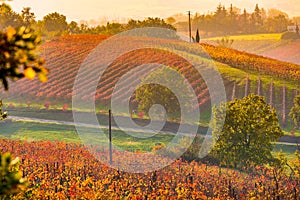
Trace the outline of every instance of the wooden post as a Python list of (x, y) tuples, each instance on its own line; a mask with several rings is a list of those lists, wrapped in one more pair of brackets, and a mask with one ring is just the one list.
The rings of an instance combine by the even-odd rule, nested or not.
[(110, 160), (110, 164), (111, 166), (113, 161), (112, 156), (112, 139), (111, 124), (111, 111), (109, 108), (109, 154)]
[(260, 77), (258, 77), (257, 84), (257, 95), (261, 96), (261, 91), (262, 87), (261, 84), (262, 86), (261, 81)]
[(269, 102), (271, 109), (273, 106), (273, 97), (274, 85), (273, 80), (272, 78), (270, 85), (270, 93), (269, 91), (270, 95), (270, 97), (269, 100), (270, 98)]
[(231, 101), (233, 101), (236, 97), (236, 83), (234, 80), (234, 83), (232, 91)]
[(282, 126), (285, 127), (286, 125), (286, 86), (285, 83), (282, 89)]
[(245, 80), (245, 91), (244, 95), (245, 97), (249, 95), (250, 91), (250, 83), (249, 74), (247, 74), (247, 76)]

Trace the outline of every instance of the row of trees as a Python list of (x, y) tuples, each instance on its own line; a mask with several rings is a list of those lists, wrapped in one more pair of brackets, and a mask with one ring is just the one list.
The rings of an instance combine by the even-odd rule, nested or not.
[(58, 36), (64, 34), (107, 34), (111, 35), (119, 33), (128, 30), (136, 28), (147, 27), (151, 26), (154, 27), (162, 27), (174, 30), (177, 30), (171, 25), (166, 23), (163, 19), (157, 18), (148, 18), (142, 21), (130, 19), (127, 24), (113, 23), (106, 22), (108, 23), (106, 25), (90, 27), (86, 24), (79, 24), (75, 21), (67, 22), (67, 18), (63, 15), (56, 12), (44, 16), (42, 20), (37, 21), (34, 13), (32, 12), (30, 7), (24, 7), (20, 14), (19, 14), (12, 10), (10, 6), (4, 3), (0, 7), (0, 26), (1, 30), (2, 30), (10, 26), (14, 27), (18, 27), (23, 26), (30, 27), (34, 29), (44, 36)]
[[(196, 13), (192, 19), (192, 26), (195, 32), (198, 27), (204, 34), (211, 35), (221, 35), (256, 33), (273, 33), (282, 32), (286, 31), (288, 25), (294, 25), (297, 23), (292, 21), (286, 13), (276, 9), (270, 9), (267, 11), (263, 8), (259, 8), (258, 3), (253, 12), (249, 13), (246, 9), (242, 10), (232, 5), (226, 9), (224, 5), (219, 4), (215, 11), (211, 13), (206, 14), (202, 14)], [(180, 31), (187, 31), (188, 25), (186, 21), (182, 22), (176, 22), (176, 16), (167, 19), (167, 22), (174, 24), (176, 28)]]
[[(0, 7), (0, 26), (1, 30), (9, 26), (17, 27), (22, 26), (30, 26), (40, 33), (44, 36), (57, 36), (63, 34), (80, 34), (84, 33), (95, 34), (107, 34), (111, 35), (131, 29), (150, 26), (161, 27), (182, 31), (188, 31), (188, 24), (187, 20), (180, 22), (176, 22), (176, 16), (167, 18), (166, 21), (159, 18), (148, 18), (142, 21), (131, 19), (125, 24), (115, 22), (104, 25), (90, 26), (85, 23), (80, 24), (74, 21), (68, 23), (65, 16), (56, 12), (44, 16), (42, 20), (37, 21), (34, 13), (32, 12), (30, 7), (26, 7), (19, 13), (13, 11), (9, 5), (3, 3)], [(296, 25), (296, 18), (293, 22), (286, 13), (276, 9), (270, 9), (267, 11), (263, 8), (259, 8), (258, 3), (253, 12), (249, 13), (246, 9), (242, 10), (232, 5), (227, 9), (222, 5), (220, 3), (214, 12), (202, 15), (197, 12), (191, 20), (193, 31), (199, 30), (204, 36), (254, 33), (273, 33), (286, 31), (288, 25)]]

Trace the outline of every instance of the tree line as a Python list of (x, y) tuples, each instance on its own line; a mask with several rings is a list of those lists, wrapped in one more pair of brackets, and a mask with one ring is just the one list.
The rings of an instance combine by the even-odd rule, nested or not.
[(151, 18), (149, 17), (143, 20), (138, 20), (130, 19), (127, 24), (123, 24), (115, 22), (111, 23), (108, 21), (106, 25), (88, 26), (88, 24), (80, 24), (74, 21), (67, 23), (67, 17), (61, 14), (56, 12), (50, 13), (44, 16), (42, 20), (36, 20), (36, 16), (32, 11), (30, 7), (26, 7), (19, 13), (13, 11), (11, 7), (7, 4), (4, 3), (0, 5), (0, 29), (3, 30), (10, 26), (15, 27), (25, 26), (26, 27), (30, 27), (44, 37), (59, 36), (65, 34), (105, 34), (112, 35), (128, 30), (136, 28), (147, 27), (161, 27), (176, 30), (175, 27), (165, 22), (164, 19), (156, 18)]
[[(36, 20), (36, 16), (30, 7), (26, 7), (19, 13), (15, 12), (8, 4), (2, 3), (0, 6), (0, 29), (3, 30), (9, 26), (17, 27), (24, 26), (28, 27), (29, 26), (43, 36), (58, 36), (64, 34), (104, 34), (113, 35), (130, 29), (153, 26), (167, 28), (180, 31), (188, 31), (188, 20), (182, 17), (182, 15), (175, 15), (166, 19), (166, 20), (159, 18), (151, 18), (149, 17), (144, 20), (137, 20), (131, 19), (126, 23), (124, 24), (116, 22), (108, 22), (104, 25), (90, 26), (86, 23), (78, 23), (74, 21), (67, 23), (67, 17), (57, 12), (50, 13), (44, 16), (42, 20)], [(253, 12), (248, 12), (246, 9), (242, 10), (232, 5), (228, 8), (221, 4), (219, 4), (214, 12), (203, 14), (195, 13), (191, 20), (192, 28), (193, 31), (199, 30), (201, 35), (205, 37), (212, 36), (242, 34), (265, 33), (277, 33), (286, 31), (288, 25), (297, 25), (297, 17), (292, 19), (283, 11), (276, 9), (268, 9), (260, 8), (257, 3)]]
[[(204, 36), (214, 36), (223, 35), (242, 34), (265, 33), (277, 33), (287, 31), (287, 26), (292, 25), (296, 25), (298, 18), (290, 19), (288, 15), (284, 12), (280, 10), (276, 9), (268, 9), (260, 8), (257, 3), (253, 12), (249, 12), (245, 9), (241, 10), (242, 9), (236, 7), (231, 4), (229, 8), (225, 8), (225, 5), (219, 4), (215, 11), (207, 14), (203, 14), (195, 13), (191, 20), (192, 22), (192, 28), (194, 32), (198, 28)], [(179, 18), (184, 19), (181, 14), (170, 17), (165, 20), (172, 24), (176, 27), (178, 31), (188, 31), (188, 24), (187, 20), (181, 21), (180, 23)]]

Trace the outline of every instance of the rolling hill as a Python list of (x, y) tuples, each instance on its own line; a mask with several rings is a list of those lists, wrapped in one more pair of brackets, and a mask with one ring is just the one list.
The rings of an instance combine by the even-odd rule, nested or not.
[[(37, 80), (31, 81), (25, 80), (21, 80), (17, 82), (12, 82), (9, 92), (1, 91), (0, 97), (7, 103), (10, 102), (17, 104), (25, 105), (29, 101), (33, 104), (38, 104), (42, 106), (46, 101), (50, 103), (51, 107), (60, 106), (66, 103), (71, 108), (72, 100), (72, 94), (84, 101), (95, 97), (98, 109), (104, 108), (110, 105), (110, 100), (115, 86), (124, 74), (128, 73), (137, 66), (147, 63), (159, 63), (172, 67), (181, 73), (189, 82), (196, 94), (199, 106), (205, 106), (209, 101), (209, 92), (204, 80), (191, 63), (176, 54), (179, 53), (186, 55), (189, 59), (199, 63), (201, 68), (208, 69), (212, 64), (216, 65), (222, 76), (226, 90), (228, 101), (232, 98), (234, 89), (234, 96), (239, 98), (245, 96), (245, 80), (248, 81), (249, 92), (257, 93), (257, 80), (263, 81), (260, 85), (260, 94), (265, 96), (268, 102), (270, 99), (270, 84), (275, 84), (273, 103), (279, 114), (282, 107), (282, 88), (286, 86), (286, 94), (287, 110), (291, 107), (293, 98), (300, 79), (300, 65), (293, 64), (235, 50), (204, 44), (201, 45), (163, 39), (159, 41), (163, 47), (167, 47), (172, 50), (146, 48), (128, 52), (120, 56), (111, 63), (104, 72), (95, 92), (91, 90), (92, 80), (88, 79), (95, 73), (92, 68), (86, 69), (85, 76), (80, 80), (84, 93), (73, 94), (73, 87), (76, 76), (82, 63), (97, 45), (109, 37), (102, 35), (70, 35), (57, 38), (45, 43), (41, 47), (41, 52), (46, 61), (46, 67), (50, 69), (49, 80), (47, 83), (41, 83)], [(122, 80), (124, 87), (115, 92), (118, 99), (124, 99), (135, 84), (142, 79), (151, 73), (151, 71), (144, 69), (131, 75), (128, 79)], [(142, 43), (152, 43), (151, 39), (144, 39), (135, 38), (134, 41)], [(128, 45), (128, 40), (124, 39), (116, 48)], [(97, 58), (91, 61), (91, 66), (101, 65)], [(134, 104), (134, 93), (131, 97)], [(210, 56), (214, 61), (210, 61)]]
[(275, 58), (279, 60), (283, 60), (284, 61), (293, 63), (300, 64), (300, 40), (296, 40), (285, 45), (282, 45), (275, 48), (269, 50), (263, 53), (264, 56)]
[[(291, 40), (281, 39), (283, 34), (255, 34), (253, 35), (242, 35), (230, 36), (226, 37), (230, 40), (233, 40), (232, 48), (237, 50), (259, 55), (275, 59), (296, 64), (300, 64), (300, 55), (299, 51), (300, 45), (300, 40)], [(210, 44), (218, 45), (218, 41), (220, 41), (223, 37), (217, 37), (215, 38), (211, 38), (203, 39), (203, 42)]]

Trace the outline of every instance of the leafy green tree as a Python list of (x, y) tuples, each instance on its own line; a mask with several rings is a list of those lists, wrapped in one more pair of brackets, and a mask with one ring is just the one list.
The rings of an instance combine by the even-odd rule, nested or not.
[(66, 20), (66, 16), (60, 14), (56, 12), (52, 13), (51, 13), (43, 17), (43, 20), (46, 31), (50, 32), (54, 31), (55, 32), (63, 33), (62, 32), (67, 30), (68, 26), (68, 24)]
[[(274, 146), (273, 142), (277, 141), (283, 134), (280, 127), (277, 115), (275, 110), (270, 108), (270, 107), (261, 96), (251, 94), (241, 99), (236, 99), (230, 102), (224, 103), (218, 108), (214, 108), (214, 120), (213, 129), (214, 147), (213, 154), (219, 159), (221, 163), (227, 166), (237, 168), (244, 169), (252, 165), (260, 165), (274, 162), (274, 158), (271, 153)], [(224, 126), (221, 126), (220, 122), (223, 117), (227, 117), (225, 119)]]
[(300, 129), (300, 95), (297, 95), (294, 99), (294, 104), (290, 111), (289, 115), (292, 119), (294, 123), (296, 129)]
[(47, 76), (48, 70), (43, 66), (44, 60), (38, 56), (35, 52), (38, 46), (41, 42), (40, 37), (34, 33), (32, 29), (24, 27), (16, 28), (9, 27), (6, 32), (0, 32), (0, 78), (6, 91), (8, 88), (8, 79), (17, 80), (21, 78), (25, 77), (29, 79), (34, 79), (37, 73), (39, 79), (43, 82), (47, 81)]
[[(183, 109), (190, 109), (189, 105), (192, 94), (187, 91), (187, 87), (186, 83), (182, 80), (178, 80), (180, 76), (176, 70), (166, 67), (160, 69), (153, 72), (142, 81), (143, 86), (137, 89), (136, 94), (136, 98), (138, 103), (138, 107), (139, 111), (143, 111), (148, 114), (149, 109), (155, 104), (159, 104), (163, 106), (166, 110), (168, 118), (176, 119), (180, 117), (180, 108), (183, 107)], [(169, 86), (171, 86), (177, 89), (177, 94), (182, 96), (180, 97), (187, 105), (180, 105), (178, 100), (174, 93), (168, 88), (162, 85), (153, 84), (157, 82), (162, 82)]]

